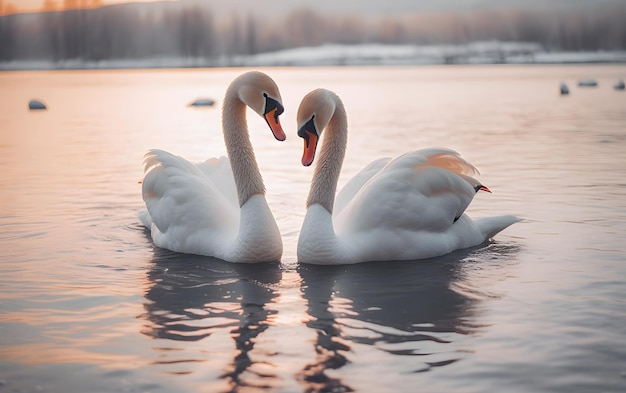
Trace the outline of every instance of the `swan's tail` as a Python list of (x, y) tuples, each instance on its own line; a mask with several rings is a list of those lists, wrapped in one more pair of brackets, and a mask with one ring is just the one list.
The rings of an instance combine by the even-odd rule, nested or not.
[(138, 217), (144, 226), (145, 226), (149, 231), (152, 225), (152, 220), (150, 215), (148, 211), (147, 210), (143, 210), (138, 212)]
[(498, 233), (514, 223), (521, 221), (521, 219), (515, 216), (507, 215), (508, 216), (503, 216), (484, 218), (475, 220), (476, 225), (485, 238), (485, 240), (492, 238)]

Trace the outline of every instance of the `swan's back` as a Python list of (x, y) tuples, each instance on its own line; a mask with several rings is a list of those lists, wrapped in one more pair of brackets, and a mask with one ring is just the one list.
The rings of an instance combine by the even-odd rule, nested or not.
[(345, 207), (337, 216), (335, 221), (337, 233), (351, 233), (383, 228), (391, 233), (404, 230), (413, 230), (441, 232), (450, 227), (463, 213), (475, 195), (475, 189), (468, 179), (474, 179), (467, 175), (476, 173), (476, 169), (452, 150), (442, 149), (426, 149), (407, 153), (389, 161), (362, 185)]

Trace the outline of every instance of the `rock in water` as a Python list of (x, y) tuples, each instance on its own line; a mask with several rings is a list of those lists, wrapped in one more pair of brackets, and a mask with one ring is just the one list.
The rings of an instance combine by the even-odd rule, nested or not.
[(40, 100), (32, 99), (29, 103), (29, 109), (32, 110), (43, 110), (47, 109), (46, 105), (42, 102)]
[(197, 107), (200, 106), (213, 106), (215, 102), (214, 100), (207, 98), (201, 98), (196, 100), (190, 104), (188, 105)]
[(595, 80), (591, 79), (585, 79), (587, 80), (583, 80), (579, 81), (578, 85), (581, 87), (596, 87), (598, 84)]

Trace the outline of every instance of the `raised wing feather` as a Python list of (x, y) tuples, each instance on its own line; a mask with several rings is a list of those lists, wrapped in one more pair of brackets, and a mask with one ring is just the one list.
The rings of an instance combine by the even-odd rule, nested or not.
[(461, 216), (475, 195), (475, 188), (467, 179), (475, 180), (469, 176), (477, 173), (475, 167), (460, 157), (459, 153), (446, 149), (425, 149), (404, 154), (390, 161), (361, 186), (334, 221), (338, 234), (345, 233), (353, 234), (378, 229), (383, 229), (390, 232), (397, 231), (418, 231), (445, 232)]
[[(237, 201), (232, 174), (227, 159), (209, 161), (196, 165), (180, 157), (161, 150), (152, 150), (145, 156), (144, 165), (146, 173), (142, 188), (142, 195), (152, 222), (152, 235), (157, 245), (174, 250), (181, 249), (182, 244), (171, 244), (175, 242), (179, 243), (198, 236), (206, 236), (209, 242), (213, 233), (217, 237), (233, 235), (237, 231), (239, 216), (238, 205), (231, 200)], [(229, 197), (234, 193), (235, 197)]]
[(223, 156), (219, 158), (211, 158), (196, 165), (212, 181), (212, 182), (218, 186), (219, 190), (224, 196), (226, 200), (236, 206), (238, 205), (238, 198), (230, 163), (228, 158)]
[(387, 157), (385, 158), (381, 158), (370, 163), (346, 183), (336, 197), (333, 209), (335, 214), (339, 214), (354, 197), (358, 193), (362, 186), (381, 170), (392, 158)]

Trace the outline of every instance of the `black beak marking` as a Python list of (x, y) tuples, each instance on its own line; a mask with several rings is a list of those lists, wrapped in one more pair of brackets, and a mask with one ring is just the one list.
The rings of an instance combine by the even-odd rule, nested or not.
[(310, 133), (318, 137), (319, 137), (314, 122), (314, 117), (316, 116), (314, 116), (298, 130), (298, 136), (304, 139), (306, 144), (307, 149), (309, 146), (310, 139), (309, 134)]
[(268, 96), (267, 93), (263, 93), (263, 94), (265, 98), (265, 104), (264, 115), (268, 114), (270, 112), (275, 109), (274, 116), (276, 122), (278, 122), (278, 118), (284, 111), (284, 107), (276, 100)]

